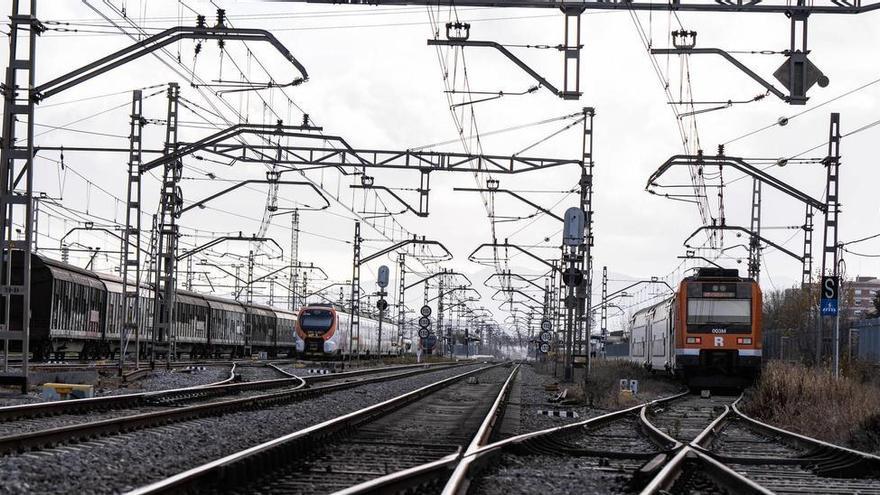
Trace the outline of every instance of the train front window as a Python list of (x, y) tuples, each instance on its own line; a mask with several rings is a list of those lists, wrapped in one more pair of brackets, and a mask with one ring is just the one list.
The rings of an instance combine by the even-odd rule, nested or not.
[(303, 331), (310, 333), (324, 333), (330, 330), (333, 322), (333, 316), (332, 312), (325, 310), (304, 310), (300, 317), (299, 323)]
[(746, 299), (729, 299), (725, 300), (692, 298), (688, 300), (688, 305), (687, 324), (751, 324), (751, 301)]

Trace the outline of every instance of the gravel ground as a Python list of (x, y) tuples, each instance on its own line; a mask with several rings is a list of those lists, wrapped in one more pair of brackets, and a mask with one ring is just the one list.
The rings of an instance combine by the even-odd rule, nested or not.
[(189, 372), (178, 370), (156, 370), (140, 379), (117, 388), (108, 388), (96, 389), (96, 395), (113, 395), (174, 389), (208, 384), (224, 380), (229, 377), (230, 366), (210, 366), (203, 370), (196, 370)]
[(469, 366), (432, 372), (414, 377), (336, 392), (307, 401), (254, 411), (245, 411), (218, 417), (184, 422), (26, 454), (0, 458), (0, 491), (7, 493), (117, 493), (131, 489), (283, 435), (388, 399), (443, 378), (459, 374), (476, 366)]
[(0, 407), (43, 402), (47, 400), (41, 396), (39, 392), (30, 392), (29, 394), (23, 395), (13, 392), (3, 392), (0, 396)]
[[(616, 407), (591, 407), (581, 403), (567, 405), (548, 401), (568, 386), (570, 399), (580, 392), (580, 383), (575, 385), (559, 383), (559, 378), (553, 376), (551, 372), (545, 372), (530, 364), (526, 364), (521, 367), (519, 384), (520, 392), (520, 426), (513, 434), (521, 434), (545, 429), (580, 421), (601, 415), (615, 410), (677, 393), (681, 387), (670, 380), (659, 376), (640, 379), (640, 386), (644, 392), (634, 399), (619, 402)], [(587, 391), (597, 397), (604, 397), (608, 395), (608, 382), (616, 384), (620, 378), (629, 378), (630, 370), (610, 368), (603, 371), (601, 377), (597, 376), (597, 380), (590, 383), (590, 387)], [(556, 417), (539, 414), (539, 410), (564, 411), (575, 412), (579, 417)], [(547, 391), (544, 386), (558, 384), (558, 391)], [(609, 373), (620, 373), (620, 375), (608, 376)]]
[[(520, 427), (514, 434), (521, 434), (541, 430), (579, 421), (603, 414), (608, 411), (602, 409), (590, 408), (584, 405), (572, 406), (564, 406), (547, 401), (559, 392), (546, 392), (545, 385), (556, 384), (559, 380), (551, 375), (536, 372), (532, 365), (523, 365), (520, 369), (520, 402), (521, 406), (520, 413)], [(546, 416), (538, 413), (539, 410), (548, 410), (571, 411), (578, 413), (579, 418), (567, 417), (558, 417)]]
[[(289, 376), (285, 375), (274, 368), (267, 365), (238, 365), (235, 371), (236, 375), (243, 381), (249, 382), (252, 381), (259, 381), (285, 378), (289, 378)], [(284, 369), (281, 365), (278, 367)]]
[(543, 493), (564, 494), (620, 494), (638, 492), (627, 487), (633, 473), (642, 463), (638, 461), (610, 459), (562, 457), (541, 455), (521, 456), (502, 454), (497, 465), (490, 474), (480, 477), (471, 487), (470, 494), (490, 495), (535, 494)]

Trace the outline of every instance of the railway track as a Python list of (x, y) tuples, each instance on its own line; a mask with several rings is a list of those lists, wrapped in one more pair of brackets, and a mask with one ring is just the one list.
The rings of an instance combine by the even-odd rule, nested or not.
[(221, 415), (245, 409), (267, 407), (281, 403), (307, 399), (322, 394), (366, 384), (408, 377), (449, 366), (408, 365), (397, 367), (367, 369), (335, 374), (298, 377), (271, 365), (273, 373), (287, 377), (243, 382), (232, 382), (237, 375), (234, 364), (228, 378), (219, 383), (172, 390), (13, 406), (0, 408), (0, 453), (13, 453), (49, 447), (65, 443), (192, 419)]
[(494, 365), (465, 372), (357, 411), (338, 417), (215, 461), (130, 492), (138, 495), (187, 492), (210, 493), (320, 493), (337, 492), (350, 494), (403, 490), (427, 493), (440, 489), (453, 472), (463, 452), (475, 451), (489, 441), (519, 366), (510, 370)]
[[(90, 362), (75, 360), (54, 362), (29, 362), (29, 369), (39, 371), (76, 371), (85, 370), (116, 371), (119, 367), (118, 361), (94, 361)], [(154, 369), (177, 368), (192, 366), (224, 366), (244, 362), (240, 359), (236, 360), (225, 359), (209, 360), (204, 359), (200, 360), (183, 360), (167, 362), (157, 360), (152, 368), (148, 361), (142, 361), (140, 367), (136, 368), (133, 362), (126, 362), (124, 369), (126, 373), (150, 371)], [(260, 364), (283, 364), (296, 362), (292, 357), (256, 361)], [(13, 359), (9, 361), (9, 367), (18, 367), (22, 364), (20, 360)]]
[(702, 398), (685, 393), (576, 423), (502, 440), (463, 454), (460, 458), (447, 461), (456, 465), (455, 473), (442, 490), (443, 494), (591, 493), (641, 493), (646, 495), (676, 493), (760, 494), (849, 493), (867, 494), (880, 493), (880, 457), (840, 447), (770, 426), (748, 417), (738, 409), (736, 397)]
[(753, 419), (741, 412), (735, 401), (692, 446), (696, 450), (700, 450), (761, 486), (775, 493), (793, 494), (816, 493), (837, 493), (880, 494), (880, 457), (837, 446), (780, 429)]

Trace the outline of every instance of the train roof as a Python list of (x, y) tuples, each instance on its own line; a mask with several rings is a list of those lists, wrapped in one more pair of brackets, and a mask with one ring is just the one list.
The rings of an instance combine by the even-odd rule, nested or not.
[(203, 306), (209, 306), (203, 294), (195, 292), (183, 290), (177, 290), (175, 298), (180, 302), (194, 305)]
[(671, 296), (655, 304), (646, 307), (639, 310), (635, 312), (631, 318), (631, 320), (636, 318), (638, 316), (647, 314), (652, 312), (658, 308), (662, 307), (671, 303), (675, 296)]
[[(112, 292), (121, 293), (123, 280), (118, 275), (100, 272), (94, 272), (38, 254), (32, 253), (33, 260), (46, 267), (54, 278)], [(264, 305), (254, 304), (248, 304), (214, 295), (178, 289), (176, 294), (179, 301), (190, 304), (234, 311), (240, 311), (267, 316), (276, 316), (276, 313), (295, 316), (295, 313), (282, 309)], [(152, 290), (152, 284), (141, 282), (140, 287), (142, 293), (145, 289)]]
[(98, 277), (94, 273), (66, 263), (42, 256), (34, 253), (33, 257), (46, 267), (50, 272), (54, 278), (67, 281), (94, 288), (107, 289)]
[(211, 309), (217, 309), (229, 311), (239, 312), (243, 310), (243, 305), (237, 301), (224, 298), (211, 294), (203, 294), (202, 296)]
[(686, 281), (715, 280), (736, 281), (752, 281), (752, 279), (740, 276), (738, 269), (732, 269), (716, 267), (698, 267), (696, 273), (684, 279)]
[(282, 315), (288, 317), (292, 317), (294, 318), (294, 320), (297, 315), (297, 313), (284, 309), (272, 307), (272, 309), (276, 314), (277, 315)]
[(274, 307), (256, 304), (251, 303), (251, 304), (244, 303), (241, 305), (245, 308), (246, 312), (263, 316), (275, 316)]

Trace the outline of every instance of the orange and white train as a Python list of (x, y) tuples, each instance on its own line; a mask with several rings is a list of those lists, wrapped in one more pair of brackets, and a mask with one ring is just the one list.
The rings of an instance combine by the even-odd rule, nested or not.
[(359, 319), (359, 330), (355, 329), (355, 335), (350, 335), (351, 315), (338, 310), (331, 305), (311, 304), (300, 308), (295, 326), (297, 337), (296, 345), (298, 354), (310, 358), (338, 358), (349, 354), (371, 356), (381, 355), (386, 356), (413, 352), (411, 340), (399, 337), (398, 325), (387, 320), (382, 322), (381, 345), (379, 343), (379, 321), (362, 316)]
[(634, 314), (630, 321), (629, 359), (649, 369), (665, 371), (683, 378), (691, 387), (723, 387), (748, 385), (760, 373), (762, 357), (761, 327), (762, 297), (760, 286), (752, 279), (740, 277), (737, 269), (699, 268), (695, 275), (683, 279), (674, 296)]

